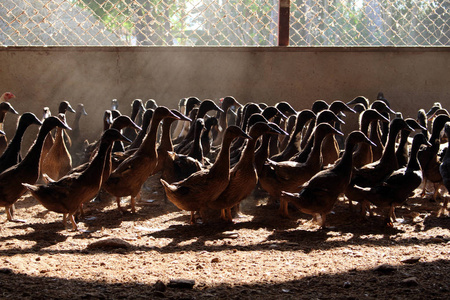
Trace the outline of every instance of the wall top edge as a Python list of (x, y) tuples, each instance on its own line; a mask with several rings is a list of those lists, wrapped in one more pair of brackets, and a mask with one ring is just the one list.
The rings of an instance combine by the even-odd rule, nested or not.
[(137, 47), (129, 46), (58, 46), (0, 46), (0, 51), (50, 51), (54, 52), (58, 51), (67, 52), (81, 51), (86, 52), (149, 52), (161, 51), (172, 52), (450, 52), (450, 47), (443, 46), (441, 47), (222, 47), (208, 47), (204, 46), (200, 47), (176, 46), (149, 46), (145, 47), (141, 46)]

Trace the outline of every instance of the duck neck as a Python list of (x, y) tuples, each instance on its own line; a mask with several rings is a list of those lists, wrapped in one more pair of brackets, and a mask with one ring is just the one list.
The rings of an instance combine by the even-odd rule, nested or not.
[(0, 129), (3, 130), (4, 123), (3, 123), (4, 121), (4, 117), (5, 119), (6, 112), (2, 111), (0, 111)]
[[(417, 171), (421, 170), (421, 167), (418, 158), (418, 153), (420, 149), (420, 143), (414, 143), (413, 141), (413, 144), (411, 148), (411, 151), (407, 167), (407, 171)], [(450, 142), (449, 140), (449, 144), (450, 146)]]
[(46, 137), (52, 129), (47, 126), (43, 126), (40, 130), (36, 139), (34, 143), (30, 148), (23, 160), (20, 163), (20, 165), (27, 165), (28, 169), (36, 171), (36, 174), (39, 174), (39, 163), (43, 144)]
[(308, 120), (304, 120), (300, 119), (295, 125), (295, 128), (293, 132), (290, 136), (286, 148), (295, 147), (295, 146), (298, 142), (298, 136), (301, 131)]
[(396, 153), (407, 153), (407, 141), (410, 134), (410, 132), (406, 130), (402, 130), (400, 134), (400, 140), (397, 149)]
[(79, 127), (79, 123), (81, 116), (81, 112), (77, 112), (74, 119), (72, 127), (72, 130), (77, 130)]
[(136, 152), (140, 154), (141, 155), (143, 154), (156, 156), (156, 146), (157, 130), (160, 122), (162, 118), (157, 116), (155, 118), (155, 115), (152, 119), (151, 124), (149, 130), (145, 136), (140, 146)]
[(138, 148), (142, 143), (143, 140), (147, 132), (148, 128), (150, 124), (148, 123), (144, 123), (141, 128), (141, 130), (131, 144), (129, 148), (132, 149)]
[(218, 122), (221, 127), (222, 127), (224, 131), (228, 126), (227, 116), (229, 108), (234, 104), (227, 102), (222, 106), (222, 108), (223, 112), (220, 112), (220, 114)]
[(211, 128), (207, 128), (202, 132), (200, 140), (203, 151), (203, 153), (208, 153), (204, 151), (207, 150), (209, 153), (211, 142), (210, 136)]
[(105, 182), (109, 177), (112, 172), (112, 159), (111, 155), (112, 151), (112, 145), (109, 145), (109, 146), (106, 152), (104, 162), (102, 178), (102, 182)]
[(398, 166), (398, 165), (395, 153), (395, 144), (396, 138), (399, 132), (400, 131), (395, 129), (391, 127), (389, 131), (388, 136), (388, 137), (384, 150), (380, 159), (380, 162), (390, 163), (394, 163), (394, 168), (395, 170)]
[(230, 164), (230, 145), (234, 138), (230, 138), (225, 134), (220, 151), (216, 160), (211, 168), (209, 172), (210, 175), (213, 174), (216, 176), (222, 177), (228, 174), (229, 174)]
[(373, 141), (377, 146), (381, 145), (381, 141), (379, 131), (378, 121), (377, 120), (373, 120), (375, 121), (370, 122), (369, 129), (370, 127), (369, 134), (369, 139)]
[(167, 118), (163, 120), (162, 125), (161, 141), (160, 142), (159, 149), (163, 151), (173, 151), (173, 146), (171, 137), (170, 133), (171, 125), (176, 120), (171, 118)]
[(311, 139), (312, 132), (317, 123), (317, 120), (311, 120), (309, 123), (304, 136), (303, 137), (301, 141), (300, 147), (301, 149), (305, 149), (306, 148), (308, 143), (311, 143), (311, 147), (312, 145), (312, 141), (310, 141)]
[(21, 143), (23, 139), (24, 134), (28, 126), (25, 125), (19, 121), (19, 124), (17, 128), (14, 136), (11, 141), (8, 145), (3, 154), (1, 157), (14, 153), (19, 153), (20, 151)]
[(255, 148), (259, 135), (250, 135), (251, 139), (247, 141), (246, 145), (241, 156), (237, 165), (253, 165), (255, 160)]
[(203, 151), (200, 139), (201, 135), (201, 129), (196, 129), (192, 146), (191, 150), (189, 152), (188, 156), (192, 157), (192, 158), (196, 159), (202, 163), (203, 163)]
[(264, 164), (268, 157), (268, 148), (270, 136), (269, 134), (264, 134), (262, 137), (261, 145), (259, 147), (256, 151), (254, 155), (255, 163), (255, 167), (257, 171), (258, 174), (262, 171)]
[(321, 146), (322, 142), (326, 136), (322, 134), (316, 132), (314, 135), (313, 145), (310, 152), (308, 157), (305, 163), (310, 165), (319, 166), (319, 169), (323, 168), (322, 167), (322, 163)]
[(355, 147), (355, 143), (353, 142), (349, 139), (348, 138), (345, 147), (344, 152), (341, 159), (336, 165), (334, 168), (335, 170), (337, 169), (344, 170), (350, 172), (351, 172), (353, 165), (353, 151)]
[(362, 133), (364, 133), (367, 137), (369, 129), (369, 125), (373, 122), (377, 121), (376, 120), (372, 120), (372, 121), (367, 119), (366, 117), (365, 119), (363, 114), (360, 121), (360, 125), (359, 128)]
[(84, 172), (84, 176), (85, 175), (89, 176), (90, 180), (90, 184), (95, 184), (99, 186), (102, 181), (103, 176), (106, 175), (104, 171), (106, 166), (110, 168), (110, 164), (106, 163), (108, 152), (110, 156), (111, 151), (107, 151), (112, 148), (112, 144), (108, 142), (102, 141), (100, 144), (98, 151), (90, 163), (88, 167)]

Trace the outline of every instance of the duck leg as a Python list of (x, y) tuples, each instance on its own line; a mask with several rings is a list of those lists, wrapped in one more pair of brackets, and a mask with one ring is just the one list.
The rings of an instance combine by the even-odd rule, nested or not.
[(426, 194), (426, 189), (427, 181), (428, 181), (425, 177), (423, 180), (423, 188), (421, 193), (421, 197), (424, 197)]
[(75, 221), (74, 216), (75, 215), (71, 214), (69, 215), (70, 219), (70, 220), (72, 224), (72, 231), (78, 231), (78, 227)]
[(123, 213), (124, 211), (125, 210), (121, 207), (120, 203), (121, 201), (121, 197), (116, 197), (116, 201), (119, 211)]
[(389, 219), (391, 222), (395, 222), (397, 218), (395, 212), (395, 206), (393, 205), (391, 205), (389, 209)]
[(448, 201), (449, 203), (448, 197), (445, 197), (444, 200), (443, 205), (439, 210), (437, 216), (440, 217), (445, 214), (448, 210)]
[(63, 213), (63, 221), (64, 229), (67, 230), (67, 213)]
[(232, 223), (233, 221), (232, 213), (231, 212), (231, 208), (227, 208), (226, 210), (227, 214), (227, 219), (226, 219), (227, 221)]
[(15, 219), (13, 218), (14, 214), (14, 204), (10, 205), (5, 207), (5, 211), (7, 216), (7, 220), (11, 222), (14, 222), (25, 223), (25, 220)]
[(439, 193), (440, 184), (439, 183), (435, 183), (433, 184), (434, 188), (433, 198), (432, 196), (433, 203), (434, 202), (438, 201), (437, 200), (437, 197)]
[(139, 190), (139, 193), (135, 196), (131, 196), (131, 211), (132, 213), (136, 213), (136, 197), (140, 202), (141, 198), (141, 193)]
[(284, 199), (280, 199), (280, 204), (279, 213), (282, 217), (287, 218), (289, 218), (288, 205), (288, 201), (287, 201)]
[(195, 211), (191, 211), (190, 214), (191, 214), (190, 217), (190, 224), (192, 225), (196, 224), (196, 222)]

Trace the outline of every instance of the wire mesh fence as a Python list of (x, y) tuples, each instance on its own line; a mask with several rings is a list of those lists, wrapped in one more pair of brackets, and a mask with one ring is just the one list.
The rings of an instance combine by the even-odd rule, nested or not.
[[(88, 45), (105, 46), (170, 46), (174, 45), (189, 46), (276, 46), (278, 41), (278, 14), (279, 0), (86, 0), (2, 0), (0, 4), (0, 44), (6, 46), (84, 46)], [(290, 46), (450, 46), (450, 2), (446, 0), (408, 0), (404, 1), (386, 0), (290, 0)]]

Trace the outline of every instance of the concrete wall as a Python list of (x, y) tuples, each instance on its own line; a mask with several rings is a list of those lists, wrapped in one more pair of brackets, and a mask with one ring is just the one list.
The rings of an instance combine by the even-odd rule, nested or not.
[[(273, 104), (281, 100), (290, 101), (297, 110), (310, 107), (314, 100), (323, 99), (329, 102), (338, 99), (347, 101), (359, 95), (365, 95), (372, 101), (381, 90), (390, 101), (394, 110), (403, 112), (404, 116), (415, 116), (419, 108), (429, 109), (434, 101), (439, 101), (446, 107), (450, 107), (450, 49), (442, 48), (255, 48), (194, 48), (186, 47), (116, 48), (112, 47), (24, 48), (9, 47), (0, 49), (0, 92), (11, 91), (18, 97), (12, 104), (21, 113), (28, 111), (35, 112), (40, 118), (43, 106), (48, 106), (55, 114), (60, 100), (68, 100), (75, 109), (77, 103), (84, 103), (89, 116), (83, 119), (81, 129), (90, 140), (97, 138), (102, 128), (102, 117), (104, 110), (110, 108), (111, 98), (119, 99), (119, 110), (129, 115), (131, 101), (136, 98), (144, 100), (152, 98), (160, 104), (174, 109), (181, 98), (193, 95), (203, 99), (209, 98), (214, 100), (227, 95), (234, 95), (239, 102), (260, 101)], [(12, 137), (17, 117), (7, 114), (5, 128), (8, 136)], [(73, 115), (68, 115), (68, 124), (72, 123)], [(36, 132), (31, 129), (29, 135), (34, 137)]]

